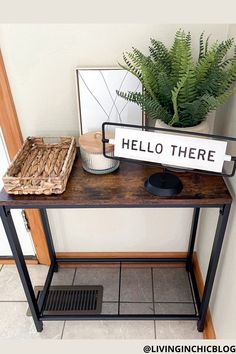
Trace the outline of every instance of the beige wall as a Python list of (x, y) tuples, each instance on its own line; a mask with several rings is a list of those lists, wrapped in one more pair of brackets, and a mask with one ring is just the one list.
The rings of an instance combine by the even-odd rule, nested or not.
[[(235, 25), (150, 25), (144, 24), (130, 25), (126, 24), (88, 25), (11, 25), (0, 25), (0, 42), (16, 106), (24, 137), (31, 135), (54, 135), (67, 134), (78, 135), (78, 121), (76, 108), (74, 71), (76, 66), (114, 66), (121, 58), (121, 52), (134, 46), (146, 51), (150, 36), (157, 37), (169, 44), (177, 28), (181, 27), (192, 32), (196, 55), (198, 48), (198, 37), (204, 29), (206, 34), (212, 33), (212, 39), (225, 39), (229, 31), (236, 36)], [(127, 210), (123, 209), (107, 210), (96, 210), (50, 211), (49, 214), (55, 240), (56, 250), (61, 251), (180, 251), (186, 250), (192, 210), (156, 210), (151, 209)], [(236, 306), (233, 300), (236, 296), (236, 287), (234, 279), (236, 242), (234, 236), (235, 222), (233, 218), (234, 212), (233, 208), (218, 275), (218, 284), (214, 289), (214, 296), (211, 305), (215, 327), (218, 338), (236, 338)], [(214, 229), (213, 225), (217, 215), (213, 209), (202, 214), (201, 233), (197, 246), (202, 270), (205, 275)], [(217, 126), (219, 130), (225, 129), (225, 133), (236, 134), (234, 111), (236, 115), (236, 101), (232, 101), (218, 113)], [(235, 189), (235, 179), (231, 179), (231, 183)], [(222, 125), (222, 115), (224, 120)]]

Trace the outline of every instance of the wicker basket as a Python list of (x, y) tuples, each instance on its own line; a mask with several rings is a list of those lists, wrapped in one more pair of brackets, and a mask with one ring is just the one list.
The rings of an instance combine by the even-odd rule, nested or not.
[(33, 137), (28, 137), (10, 165), (6, 173), (3, 177), (4, 187), (7, 193), (14, 194), (59, 194), (65, 191), (68, 178), (71, 171), (76, 153), (76, 142), (74, 137), (49, 138)]

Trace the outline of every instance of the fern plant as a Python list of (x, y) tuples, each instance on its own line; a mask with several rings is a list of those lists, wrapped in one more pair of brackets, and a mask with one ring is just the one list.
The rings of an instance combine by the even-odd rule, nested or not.
[(220, 42), (216, 42), (209, 46), (209, 36), (206, 40), (202, 32), (199, 42), (199, 53), (198, 60), (194, 62), (192, 54), (191, 41), (191, 34), (180, 29), (176, 33), (172, 47), (169, 49), (160, 41), (152, 39), (149, 48), (149, 53), (148, 57), (136, 48), (133, 48), (132, 52), (123, 53), (124, 65), (120, 63), (120, 66), (135, 75), (141, 82), (143, 86), (143, 92), (125, 92), (117, 91), (117, 94), (127, 100), (135, 103), (141, 106), (146, 116), (155, 119), (160, 119), (170, 126), (181, 127), (189, 127), (197, 125), (205, 119), (208, 113), (224, 103), (232, 94), (236, 93), (236, 89), (233, 85), (236, 79), (236, 50), (234, 46), (234, 54), (229, 58), (225, 57), (234, 44), (233, 38)]

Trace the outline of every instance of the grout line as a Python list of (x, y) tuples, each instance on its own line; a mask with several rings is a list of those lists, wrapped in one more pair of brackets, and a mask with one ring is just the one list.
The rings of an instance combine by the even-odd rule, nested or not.
[(122, 266), (120, 261), (119, 276), (119, 282), (118, 297), (118, 315), (120, 315), (120, 306), (121, 300), (120, 302), (121, 294), (121, 282), (122, 272), (121, 274), (122, 270)]
[(64, 321), (62, 331), (60, 340), (61, 339), (62, 341), (63, 338), (64, 332), (66, 321)]
[(77, 268), (75, 268), (73, 277), (72, 281), (72, 285), (74, 285), (75, 278), (76, 274)]
[[(120, 301), (120, 302), (120, 303), (124, 303), (127, 304), (125, 303), (136, 304), (152, 304), (152, 301), (148, 302), (136, 301)], [(103, 301), (103, 303), (118, 303), (119, 301), (107, 301)]]
[(28, 304), (27, 300), (0, 300), (0, 303), (27, 303)]
[(158, 303), (163, 304), (194, 304), (194, 302), (192, 301), (157, 301), (154, 303), (160, 304)]
[(152, 286), (151, 284), (152, 288), (152, 298), (153, 310), (153, 314), (155, 314), (155, 303), (154, 299), (155, 301), (154, 296), (154, 281), (153, 268), (151, 268), (151, 280)]
[(156, 326), (156, 322), (154, 319), (153, 323), (154, 321), (154, 339), (157, 339)]
[[(154, 304), (190, 304), (194, 305), (194, 303), (192, 302), (185, 302), (179, 301), (181, 302), (175, 301), (155, 301)], [(151, 301), (120, 301), (120, 303), (126, 303), (137, 304), (135, 303), (140, 304), (150, 304), (154, 302)], [(103, 303), (118, 303), (118, 301), (113, 301), (105, 300), (107, 301), (103, 301)]]

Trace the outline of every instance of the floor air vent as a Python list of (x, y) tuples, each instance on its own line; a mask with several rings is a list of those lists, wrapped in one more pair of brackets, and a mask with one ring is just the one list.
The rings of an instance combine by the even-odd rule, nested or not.
[[(84, 315), (89, 315), (100, 314), (102, 308), (103, 286), (51, 286), (48, 295), (45, 306), (43, 312), (44, 315), (75, 315), (79, 314)], [(35, 287), (35, 291), (37, 295), (37, 299), (39, 298), (43, 287)]]

